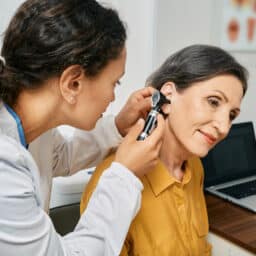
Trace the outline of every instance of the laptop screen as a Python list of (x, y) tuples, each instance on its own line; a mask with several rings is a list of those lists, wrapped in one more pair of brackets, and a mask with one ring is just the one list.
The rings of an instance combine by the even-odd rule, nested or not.
[(204, 167), (205, 175), (205, 187), (207, 187), (231, 181), (235, 179), (244, 178), (256, 174), (256, 144), (253, 126), (252, 122), (233, 124), (229, 133), (227, 137), (223, 141), (218, 144), (209, 152), (207, 156), (201, 159)]

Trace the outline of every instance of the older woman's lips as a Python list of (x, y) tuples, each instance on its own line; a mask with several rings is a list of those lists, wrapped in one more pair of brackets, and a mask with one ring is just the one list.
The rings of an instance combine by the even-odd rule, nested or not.
[(216, 139), (213, 135), (207, 133), (200, 130), (201, 134), (203, 134), (206, 141), (211, 145), (212, 145), (217, 141), (217, 137)]

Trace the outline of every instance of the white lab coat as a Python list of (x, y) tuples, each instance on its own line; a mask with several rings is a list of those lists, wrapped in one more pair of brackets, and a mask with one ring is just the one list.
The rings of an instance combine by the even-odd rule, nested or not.
[(99, 120), (94, 130), (90, 132), (80, 130), (76, 130), (73, 136), (65, 139), (58, 129), (53, 129), (43, 134), (29, 145), (29, 150), (37, 164), (40, 174), (41, 191), (43, 196), (43, 207), (48, 213), (49, 207), (52, 183), (52, 178), (59, 176), (69, 176), (82, 169), (94, 166), (102, 160), (107, 154), (111, 148), (115, 148), (119, 143), (121, 139), (121, 135), (119, 134), (115, 125), (113, 116), (108, 116)]
[(29, 146), (34, 158), (20, 143), (15, 121), (0, 101), (0, 251), (1, 255), (55, 256), (59, 255), (64, 256), (77, 255), (81, 256), (114, 255), (119, 255), (120, 251), (131, 221), (139, 209), (141, 196), (142, 184), (130, 171), (120, 164), (114, 163), (103, 175), (96, 190), (91, 199), (86, 212), (82, 215), (75, 231), (63, 237), (57, 234), (47, 213), (52, 180), (53, 176), (72, 174), (80, 169), (94, 165), (104, 157), (110, 148), (117, 145), (120, 139), (114, 125), (113, 118), (102, 119), (97, 125), (95, 130), (91, 132), (77, 131), (73, 139), (66, 141), (55, 129), (47, 132)]

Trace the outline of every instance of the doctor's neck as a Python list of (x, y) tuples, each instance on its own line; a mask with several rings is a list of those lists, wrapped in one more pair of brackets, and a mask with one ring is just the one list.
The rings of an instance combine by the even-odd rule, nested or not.
[(12, 107), (13, 109), (19, 117), (21, 121), (25, 135), (26, 142), (29, 144), (30, 143), (42, 134), (48, 130), (63, 124), (62, 115), (60, 114), (61, 108), (61, 104), (60, 100), (61, 98), (58, 94), (56, 83), (50, 84), (48, 81), (48, 84), (36, 89), (23, 90), (18, 97), (16, 104)]

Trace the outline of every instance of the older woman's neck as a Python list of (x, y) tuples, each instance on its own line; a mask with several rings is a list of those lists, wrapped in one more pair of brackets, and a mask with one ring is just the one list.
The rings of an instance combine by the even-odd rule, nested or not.
[(163, 142), (160, 153), (160, 158), (167, 168), (170, 174), (178, 180), (180, 181), (183, 179), (184, 173), (184, 164), (190, 156), (189, 155), (184, 148), (178, 141), (174, 135), (169, 132), (165, 134)]

